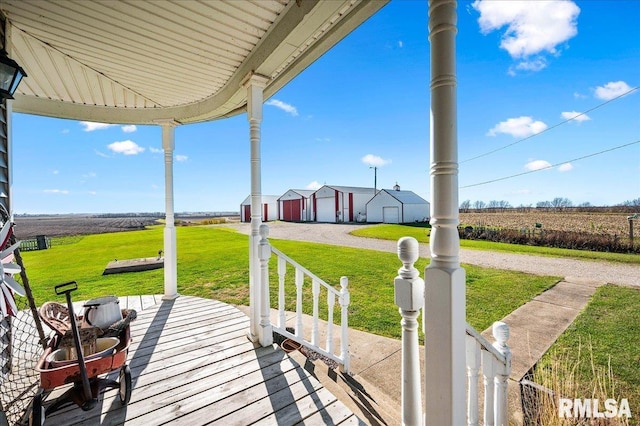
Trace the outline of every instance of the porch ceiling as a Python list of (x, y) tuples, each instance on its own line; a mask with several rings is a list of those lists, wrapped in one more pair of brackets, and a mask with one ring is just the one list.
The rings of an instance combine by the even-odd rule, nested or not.
[(1, 0), (0, 10), (7, 18), (7, 51), (25, 70), (28, 76), (19, 86), (13, 105), (13, 111), (56, 117), (99, 122), (149, 124), (157, 120), (170, 119), (183, 123), (206, 121), (240, 113), (246, 110), (246, 91), (242, 87), (243, 80), (252, 72), (268, 77), (265, 99), (272, 95), (345, 36), (380, 9), (389, 0), (241, 0), (223, 1), (163, 0), (159, 1), (113, 0)]

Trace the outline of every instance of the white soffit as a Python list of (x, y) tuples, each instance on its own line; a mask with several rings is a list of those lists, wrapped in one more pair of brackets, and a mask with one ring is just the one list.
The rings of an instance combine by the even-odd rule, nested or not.
[(211, 120), (243, 112), (246, 108), (246, 91), (240, 85), (251, 72), (270, 78), (264, 94), (269, 97), (335, 44), (382, 7), (388, 1), (336, 0), (204, 0), (158, 0), (154, 1), (126, 0), (0, 0), (0, 10), (7, 18), (8, 52), (25, 70), (28, 75), (19, 86), (13, 105), (13, 111), (56, 117), (99, 122), (149, 124), (162, 119), (171, 119), (183, 123)]

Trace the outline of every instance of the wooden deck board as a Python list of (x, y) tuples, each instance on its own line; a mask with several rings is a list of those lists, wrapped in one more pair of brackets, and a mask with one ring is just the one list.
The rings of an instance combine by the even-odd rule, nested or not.
[[(235, 308), (218, 301), (182, 296), (173, 301), (161, 302), (161, 296), (120, 297), (121, 307), (138, 310), (138, 317), (131, 325), (132, 344), (129, 349), (128, 362), (132, 372), (133, 389), (130, 403), (122, 407), (116, 389), (106, 390), (101, 394), (98, 405), (89, 411), (83, 411), (75, 405), (47, 415), (45, 425), (100, 424), (104, 425), (121, 424), (138, 425), (185, 424), (191, 426), (207, 424), (234, 425), (263, 424), (293, 425), (298, 423), (311, 425), (326, 424), (363, 424), (350, 411), (294, 360), (276, 347), (260, 348), (246, 338), (249, 324), (248, 318)], [(109, 378), (117, 378), (117, 370), (109, 374)]]

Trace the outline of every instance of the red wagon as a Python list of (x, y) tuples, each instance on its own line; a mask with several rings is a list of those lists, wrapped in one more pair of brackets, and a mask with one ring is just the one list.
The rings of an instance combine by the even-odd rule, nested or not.
[[(78, 319), (73, 312), (70, 293), (78, 287), (74, 281), (56, 286), (56, 293), (67, 295), (67, 308), (54, 302), (48, 302), (41, 307), (40, 316), (56, 333), (38, 361), (36, 369), (40, 374), (40, 387), (33, 399), (31, 413), (29, 421), (30, 425), (42, 425), (45, 417), (56, 411), (73, 403), (87, 412), (97, 404), (99, 393), (104, 389), (112, 388), (119, 389), (119, 398), (123, 406), (130, 401), (132, 385), (130, 368), (126, 363), (128, 350), (131, 340), (129, 323), (135, 316), (135, 311), (122, 310), (123, 320), (116, 329), (116, 336), (97, 340), (106, 340), (107, 348), (99, 348), (97, 353), (89, 354), (80, 336), (81, 332), (95, 331), (95, 326), (92, 330), (79, 328), (77, 324)], [(45, 409), (43, 405), (44, 394), (55, 388), (69, 384), (73, 385)], [(69, 339), (69, 333), (73, 335), (74, 347), (58, 349), (63, 339)], [(117, 381), (102, 376), (119, 369), (119, 377)], [(60, 353), (66, 351), (66, 355)]]

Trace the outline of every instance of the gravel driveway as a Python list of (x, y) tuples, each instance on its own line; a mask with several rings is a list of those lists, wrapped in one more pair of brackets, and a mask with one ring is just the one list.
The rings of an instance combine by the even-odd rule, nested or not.
[[(478, 266), (519, 271), (540, 275), (547, 275), (565, 277), (572, 277), (575, 281), (584, 280), (628, 286), (640, 287), (640, 265), (625, 264), (612, 262), (576, 260), (565, 258), (557, 258), (489, 251), (460, 249), (460, 262)], [(306, 223), (269, 222), (269, 238), (315, 242), (327, 244), (392, 252), (397, 252), (396, 242), (392, 241), (358, 237), (349, 234), (351, 231), (374, 225)], [(250, 231), (250, 226), (247, 222), (238, 224), (226, 225), (235, 228), (248, 235)], [(430, 252), (428, 244), (420, 244), (420, 257), (430, 257)]]

